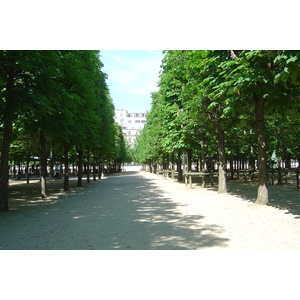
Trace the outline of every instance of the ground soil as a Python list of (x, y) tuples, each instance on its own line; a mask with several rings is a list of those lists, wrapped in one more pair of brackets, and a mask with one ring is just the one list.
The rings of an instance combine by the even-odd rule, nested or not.
[(257, 187), (255, 182), (228, 181), (228, 194), (217, 194), (216, 186), (203, 189), (195, 182), (192, 189), (171, 179), (164, 179), (160, 176), (148, 173), (127, 170), (123, 173), (107, 177), (87, 184), (85, 180), (82, 188), (76, 188), (76, 178), (70, 179), (70, 192), (63, 192), (63, 180), (49, 180), (47, 184), (48, 198), (41, 199), (39, 193), (39, 180), (32, 180), (29, 185), (23, 180), (10, 180), (10, 211), (0, 214), (0, 249), (47, 250), (83, 250), (87, 249), (104, 250), (294, 250), (300, 249), (300, 204), (300, 193), (293, 183), (280, 186), (269, 186), (270, 206), (254, 205)]

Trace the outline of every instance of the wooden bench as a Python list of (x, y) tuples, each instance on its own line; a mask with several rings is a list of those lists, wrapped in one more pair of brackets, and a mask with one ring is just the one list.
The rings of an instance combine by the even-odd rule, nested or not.
[(205, 178), (209, 178), (210, 179), (210, 183), (213, 187), (214, 186), (213, 179), (214, 175), (217, 175), (212, 172), (208, 173), (202, 172), (186, 172), (184, 173), (185, 179), (185, 186), (187, 187), (189, 183), (189, 187), (192, 188), (192, 177), (200, 177), (201, 181), (201, 187), (204, 188), (206, 187), (207, 183), (208, 180)]
[(163, 178), (165, 179), (170, 178), (175, 179), (175, 173), (178, 173), (173, 170), (163, 170)]
[(170, 178), (175, 179), (175, 175), (179, 173), (174, 170), (156, 170), (156, 175), (159, 175), (157, 176), (161, 175), (163, 176), (163, 180), (164, 179)]
[(227, 170), (226, 172), (226, 176), (237, 176), (235, 177), (239, 180), (243, 179), (244, 181), (253, 180), (254, 176), (254, 170), (248, 169), (235, 169), (237, 170), (233, 170), (233, 173), (231, 170)]

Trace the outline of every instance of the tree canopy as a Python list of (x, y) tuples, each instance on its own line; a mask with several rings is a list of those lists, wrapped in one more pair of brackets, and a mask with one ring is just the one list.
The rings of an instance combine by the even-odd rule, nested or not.
[(267, 162), (271, 160), (272, 154), (276, 153), (278, 161), (287, 161), (287, 165), (291, 158), (299, 159), (299, 148), (295, 142), (299, 137), (299, 85), (300, 51), (272, 50), (258, 50), (254, 51), (244, 50), (205, 51), (199, 50), (171, 50), (164, 52), (159, 83), (159, 91), (152, 95), (153, 100), (151, 110), (147, 117), (147, 123), (140, 137), (136, 150), (140, 163), (153, 163), (154, 160), (163, 161), (167, 155), (180, 151), (192, 151), (199, 153), (201, 161), (201, 169), (204, 170), (204, 157), (213, 157), (218, 163), (218, 192), (226, 192), (226, 173), (228, 160), (243, 156), (252, 169), (256, 168), (255, 160), (258, 166), (258, 193), (256, 203), (263, 204), (268, 204), (267, 174), (268, 170)]
[[(103, 167), (104, 162), (122, 161), (125, 154), (115, 147), (123, 147), (124, 139), (114, 122), (114, 106), (106, 82), (107, 75), (101, 70), (103, 66), (100, 57), (100, 51), (71, 51), (0, 51), (0, 82), (1, 86), (0, 95), (1, 99), (0, 106), (0, 131), (1, 151), (0, 178), (0, 211), (8, 211), (8, 170), (10, 161), (20, 162), (33, 156), (39, 156), (41, 183), (41, 197), (47, 197), (46, 190), (47, 160), (55, 159), (57, 164), (63, 159), (66, 169), (64, 188), (68, 190), (68, 159), (72, 157), (82, 163), (83, 156), (88, 161)], [(82, 165), (78, 167), (78, 184), (81, 185)]]

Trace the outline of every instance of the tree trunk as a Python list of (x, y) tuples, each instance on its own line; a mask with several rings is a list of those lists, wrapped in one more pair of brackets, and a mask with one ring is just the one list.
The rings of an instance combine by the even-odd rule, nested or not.
[(200, 171), (203, 172), (205, 171), (205, 147), (204, 140), (203, 138), (200, 144), (201, 148), (201, 153), (200, 151), (201, 155), (200, 166)]
[(255, 158), (253, 152), (253, 148), (252, 145), (250, 149), (249, 162), (250, 168), (251, 170), (255, 170)]
[(59, 177), (61, 180), (63, 173), (63, 166), (64, 160), (63, 156), (61, 156), (60, 165), (60, 172)]
[(96, 181), (96, 166), (97, 160), (96, 162), (95, 154), (93, 157), (93, 165), (92, 163), (93, 169), (93, 181)]
[(166, 160), (167, 162), (166, 156), (167, 155), (163, 154), (162, 159), (163, 170), (166, 170), (167, 168), (167, 163)]
[(226, 175), (226, 166), (225, 149), (225, 145), (224, 132), (219, 122), (218, 121), (214, 124), (216, 124), (217, 133), (218, 137), (218, 157), (219, 161), (218, 172), (218, 193), (225, 193), (227, 192)]
[(156, 174), (157, 172), (157, 158), (155, 158), (153, 164), (153, 173)]
[(291, 169), (291, 154), (289, 153), (288, 152), (286, 156), (287, 158), (286, 157), (286, 162), (285, 166), (287, 169)]
[(12, 132), (12, 124), (14, 117), (14, 97), (13, 95), (15, 70), (13, 64), (7, 69), (5, 92), (5, 99), (3, 115), (4, 122), (3, 126), (2, 145), (1, 153), (0, 172), (0, 212), (4, 212), (9, 210), (8, 206), (9, 190), (8, 192), (9, 178), (9, 163), (8, 165), (9, 156), (10, 144)]
[(0, 176), (0, 212), (4, 212), (9, 210), (8, 207), (8, 200), (9, 194), (8, 189), (9, 175), (8, 171), (9, 165), (8, 167), (9, 152), (10, 142), (12, 130), (12, 121), (8, 119), (4, 121), (3, 139), (1, 155)]
[(52, 149), (51, 147), (50, 154), (50, 178), (53, 179), (54, 177), (54, 167), (53, 154)]
[(232, 151), (233, 153), (232, 149), (230, 152), (230, 172), (231, 176), (230, 179), (233, 180), (234, 178), (234, 168), (233, 159), (233, 155)]
[(100, 158), (98, 158), (98, 166), (99, 168), (98, 179), (101, 179), (103, 166), (102, 165), (102, 159)]
[(278, 180), (277, 185), (281, 185), (282, 184), (281, 163), (282, 163), (281, 159), (283, 151), (282, 152), (281, 139), (281, 133), (280, 128), (278, 128), (277, 137), (278, 140), (277, 145), (277, 149), (276, 154), (277, 158), (278, 176)]
[(177, 177), (178, 182), (182, 182), (183, 180), (183, 172), (182, 167), (181, 152), (182, 151), (178, 150), (177, 157), (177, 163), (178, 179)]
[(266, 205), (268, 202), (267, 174), (267, 160), (266, 149), (265, 134), (265, 130), (264, 109), (265, 101), (262, 95), (254, 95), (255, 106), (256, 114), (256, 122), (258, 137), (258, 191), (257, 198), (255, 202), (257, 204), (261, 204)]
[[(214, 116), (210, 114), (208, 114), (214, 125), (217, 134), (218, 152), (218, 161), (219, 159), (218, 168), (218, 193), (226, 193), (227, 191), (226, 176), (226, 165), (225, 148), (225, 144), (224, 131), (221, 125), (220, 119), (219, 114), (220, 116), (220, 106), (219, 108), (219, 112)], [(213, 171), (214, 169), (214, 165), (212, 169)]]
[(27, 169), (26, 174), (26, 183), (29, 184), (29, 174), (30, 176), (29, 171), (30, 157), (29, 153), (26, 157), (26, 171)]
[(107, 159), (105, 163), (104, 161), (104, 169), (105, 167), (104, 172), (104, 174), (106, 169), (106, 175), (109, 176), (110, 170), (110, 161), (108, 160)]
[(21, 163), (22, 162), (18, 161), (18, 174), (17, 177), (19, 181), (21, 178)]
[(69, 191), (69, 162), (68, 157), (70, 145), (67, 143), (65, 143), (64, 148), (64, 164), (65, 168), (64, 181), (64, 191)]
[(47, 198), (46, 187), (47, 166), (46, 147), (46, 137), (44, 133), (40, 130), (40, 179), (41, 197), (43, 198)]
[(192, 149), (188, 149), (187, 152), (187, 170), (189, 173), (192, 169)]
[(87, 159), (86, 168), (87, 166), (86, 170), (87, 178), (87, 183), (90, 183), (90, 152), (91, 151), (87, 150)]
[(102, 156), (101, 163), (101, 175), (100, 179), (104, 177), (104, 159)]
[(82, 149), (77, 149), (78, 153), (78, 176), (77, 185), (78, 187), (82, 187), (82, 177), (83, 163), (82, 159), (83, 155), (83, 153)]
[(75, 176), (75, 156), (72, 156), (72, 176)]
[(174, 152), (172, 152), (171, 157), (171, 169), (173, 172), (175, 168), (174, 163), (175, 159), (174, 156)]

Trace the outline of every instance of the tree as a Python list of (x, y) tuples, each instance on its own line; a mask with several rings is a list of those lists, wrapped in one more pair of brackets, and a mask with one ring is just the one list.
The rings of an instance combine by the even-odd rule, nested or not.
[(280, 51), (274, 51), (258, 50), (256, 51), (242, 51), (239, 55), (235, 55), (234, 59), (229, 62), (225, 62), (223, 66), (227, 75), (227, 79), (225, 85), (230, 86), (228, 93), (232, 95), (230, 99), (232, 107), (237, 107), (240, 109), (244, 106), (246, 101), (252, 100), (253, 105), (253, 109), (255, 113), (258, 147), (258, 166), (259, 170), (257, 204), (268, 204), (267, 174), (267, 149), (265, 129), (266, 124), (265, 117), (276, 114), (279, 110), (286, 111), (293, 107), (293, 92), (289, 87), (278, 80), (278, 74), (282, 74), (282, 66), (276, 62)]
[[(114, 142), (113, 107), (106, 83), (106, 75), (101, 70), (103, 65), (100, 60), (99, 51), (0, 51), (0, 83), (5, 87), (0, 90), (2, 102), (0, 108), (0, 115), (3, 125), (0, 129), (2, 136), (1, 164), (0, 169), (0, 211), (8, 211), (8, 162), (13, 130), (21, 146), (22, 135), (30, 137), (34, 143), (36, 137), (39, 142), (40, 150), (41, 196), (46, 197), (46, 183), (47, 161), (50, 151), (55, 150), (56, 157), (64, 157), (65, 171), (64, 189), (68, 191), (68, 156), (71, 149), (77, 148), (79, 156), (79, 163), (82, 164), (83, 154), (87, 152), (88, 156), (95, 156), (93, 152), (103, 151), (102, 156), (107, 155)], [(82, 165), (78, 167), (79, 173), (78, 183), (80, 184)]]
[[(267, 149), (266, 128), (271, 117), (275, 118), (282, 114), (299, 115), (299, 91), (297, 87), (299, 79), (300, 63), (299, 51), (270, 51), (264, 50), (250, 51), (246, 50), (206, 51), (166, 51), (162, 64), (159, 95), (161, 99), (153, 104), (142, 136), (138, 144), (141, 149), (141, 141), (149, 145), (155, 141), (162, 153), (191, 148), (196, 149), (200, 144), (202, 154), (204, 150), (204, 140), (209, 141), (208, 148), (213, 149), (211, 138), (212, 129), (211, 124), (213, 124), (215, 129), (219, 161), (219, 179), (218, 192), (226, 192), (226, 152), (230, 154), (232, 167), (233, 154), (238, 155), (248, 153), (251, 167), (255, 169), (255, 157), (256, 151), (259, 170), (257, 204), (268, 204), (267, 173)], [(232, 131), (239, 135), (245, 143), (237, 144)], [(156, 131), (160, 132), (151, 139), (151, 134)], [(299, 151), (299, 147), (293, 147), (295, 153)], [(255, 132), (257, 137), (256, 143), (253, 139)], [(230, 143), (226, 149), (226, 138)], [(257, 151), (252, 147), (257, 144)], [(156, 151), (156, 155), (160, 154)]]
[(4, 88), (1, 89), (1, 97), (2, 101), (1, 106), (1, 116), (3, 128), (1, 156), (0, 173), (0, 211), (8, 211), (8, 164), (13, 125), (19, 114), (21, 114), (31, 108), (34, 101), (32, 90), (37, 80), (39, 79), (41, 66), (42, 64), (40, 51), (0, 51), (0, 72), (1, 82)]

